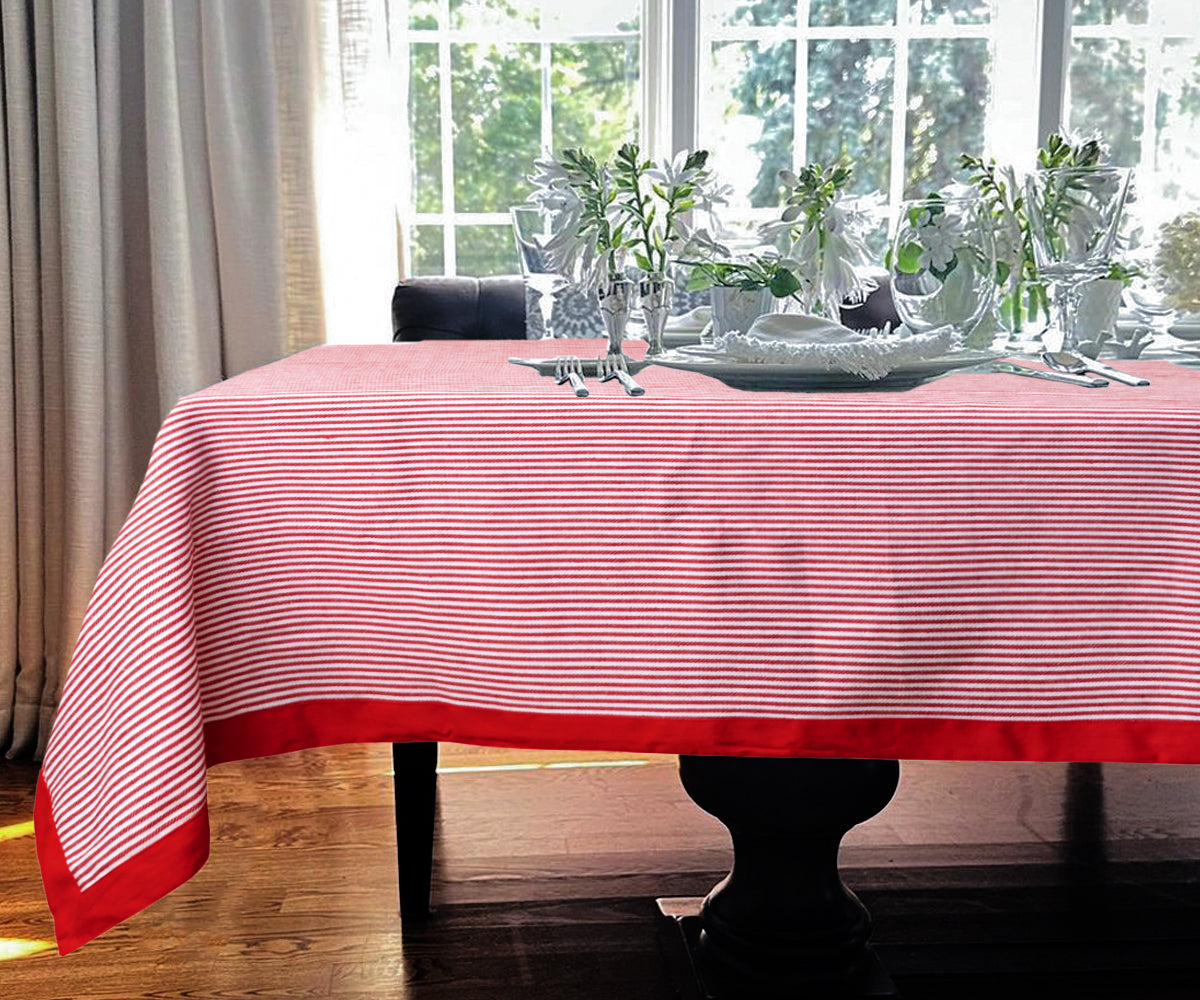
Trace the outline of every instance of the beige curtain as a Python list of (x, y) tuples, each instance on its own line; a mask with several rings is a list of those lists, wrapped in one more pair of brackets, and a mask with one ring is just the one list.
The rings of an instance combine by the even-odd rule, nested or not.
[(321, 270), (319, 165), (322, 142), (334, 141), (344, 98), (387, 40), (374, 33), (365, 49), (341, 48), (331, 29), (352, 39), (365, 17), (377, 26), (384, 0), (3, 0), (0, 37), (3, 71), (0, 239), (0, 750), (42, 752), (76, 638), (100, 564), (130, 508), (160, 421), (180, 395), (324, 339), (326, 313)]

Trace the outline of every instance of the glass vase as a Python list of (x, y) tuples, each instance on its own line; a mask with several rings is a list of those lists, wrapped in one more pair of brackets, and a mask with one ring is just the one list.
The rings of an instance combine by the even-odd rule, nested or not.
[(651, 274), (644, 277), (639, 284), (640, 303), (644, 322), (648, 357), (664, 352), (663, 335), (666, 323), (670, 315), (674, 292), (674, 281), (661, 274)]
[(626, 329), (631, 312), (634, 295), (634, 283), (625, 277), (613, 277), (601, 284), (598, 290), (598, 294), (601, 316), (608, 342), (608, 355), (619, 355), (623, 353), (623, 345)]

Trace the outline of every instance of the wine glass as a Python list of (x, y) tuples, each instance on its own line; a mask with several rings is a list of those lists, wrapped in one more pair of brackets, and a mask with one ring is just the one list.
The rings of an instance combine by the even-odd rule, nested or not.
[(1061, 337), (1061, 346), (1047, 345), (1053, 349), (1076, 352), (1080, 338), (1077, 323), (1081, 286), (1108, 274), (1117, 231), (1129, 189), (1130, 169), (1115, 167), (1063, 167), (1038, 170), (1025, 179), (1025, 196), (1035, 261), (1039, 270), (1054, 286), (1053, 304), (1056, 330)]
[(911, 331), (921, 334), (950, 325), (959, 339), (966, 339), (991, 309), (995, 293), (995, 253), (991, 223), (983, 202), (977, 197), (946, 198), (936, 197), (903, 202), (888, 256), (893, 298), (898, 316)]
[(536, 204), (513, 206), (510, 210), (522, 273), (526, 286), (534, 290), (542, 319), (543, 339), (554, 338), (552, 320), (556, 295), (569, 286), (570, 282), (562, 272), (550, 249), (552, 243), (561, 236), (561, 228), (564, 223), (564, 212)]

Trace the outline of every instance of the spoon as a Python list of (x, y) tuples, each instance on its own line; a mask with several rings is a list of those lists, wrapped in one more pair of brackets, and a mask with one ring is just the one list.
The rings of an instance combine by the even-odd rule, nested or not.
[(1054, 352), (1046, 351), (1041, 355), (1043, 362), (1050, 368), (1060, 372), (1079, 375), (1090, 373), (1095, 373), (1131, 386), (1146, 386), (1150, 384), (1148, 379), (1131, 375), (1120, 371), (1098, 361), (1080, 358), (1068, 352)]

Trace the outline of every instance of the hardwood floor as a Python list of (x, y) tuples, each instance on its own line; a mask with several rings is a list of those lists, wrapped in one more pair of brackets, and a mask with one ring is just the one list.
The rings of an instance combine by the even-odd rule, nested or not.
[[(129, 921), (64, 959), (49, 951), (0, 963), (0, 998), (10, 1000), (132, 1000), (136, 998), (300, 997), (345, 1000), (506, 1000), (510, 998), (669, 1000), (677, 995), (656, 944), (653, 898), (664, 895), (703, 895), (725, 870), (730, 856), (724, 828), (698, 810), (677, 786), (672, 758), (443, 747), (434, 918), (402, 929), (397, 915), (388, 746), (334, 748), (220, 766), (209, 773), (213, 855), (200, 875)], [(908, 1000), (1008, 997), (1120, 997), (1124, 1000), (1171, 1000), (1200, 994), (1200, 767), (906, 763), (896, 799), (880, 817), (852, 832), (842, 853), (845, 876), (875, 915), (877, 948)], [(25, 823), (32, 817), (33, 765), (0, 761), (0, 939), (46, 941), (53, 933)]]

